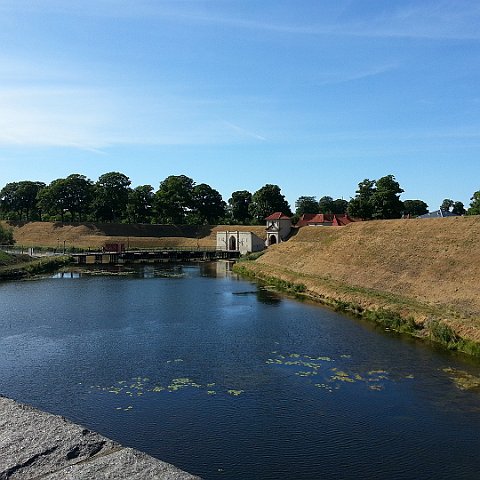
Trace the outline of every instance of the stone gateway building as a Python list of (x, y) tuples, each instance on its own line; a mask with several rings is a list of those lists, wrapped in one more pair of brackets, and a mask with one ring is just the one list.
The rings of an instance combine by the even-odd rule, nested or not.
[(265, 248), (265, 244), (264, 240), (256, 235), (252, 232), (238, 231), (220, 231), (222, 232), (217, 232), (216, 245), (217, 250), (222, 251), (238, 252), (243, 255), (247, 253), (260, 251)]
[(266, 241), (250, 231), (239, 231), (237, 230), (217, 232), (216, 241), (216, 247), (217, 251), (239, 252), (241, 255), (248, 253), (261, 251), (270, 245), (274, 245), (286, 240), (290, 234), (292, 229), (291, 218), (281, 212), (276, 212), (266, 218)]

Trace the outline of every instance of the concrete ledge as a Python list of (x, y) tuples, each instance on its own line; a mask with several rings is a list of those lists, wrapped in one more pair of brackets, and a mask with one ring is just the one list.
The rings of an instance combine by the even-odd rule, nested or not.
[(30, 479), (61, 480), (122, 479), (199, 480), (199, 478), (180, 470), (173, 466), (130, 448), (126, 448), (109, 439), (73, 423), (62, 417), (49, 414), (0, 396), (0, 480), (13, 479), (17, 480)]

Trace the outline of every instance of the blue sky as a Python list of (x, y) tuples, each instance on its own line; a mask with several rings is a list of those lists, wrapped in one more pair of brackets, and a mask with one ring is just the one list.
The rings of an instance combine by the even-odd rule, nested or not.
[(352, 197), (360, 180), (393, 174), (405, 190), (402, 199), (423, 199), (434, 211), (445, 197), (468, 203), (473, 192), (480, 189), (480, 3), (476, 0), (357, 0), (0, 0), (0, 188), (10, 181), (37, 180), (47, 182), (78, 172), (94, 180), (108, 171), (119, 171), (129, 176), (133, 186), (150, 183), (155, 188), (168, 175), (185, 174), (220, 191), (226, 201), (234, 190), (246, 189), (253, 192), (267, 183), (278, 184), (292, 206), (300, 195)]

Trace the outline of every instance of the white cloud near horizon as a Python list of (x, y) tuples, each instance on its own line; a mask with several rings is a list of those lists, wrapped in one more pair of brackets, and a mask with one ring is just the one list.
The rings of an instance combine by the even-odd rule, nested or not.
[(120, 145), (183, 145), (241, 143), (247, 141), (265, 141), (264, 137), (237, 125), (217, 118), (209, 112), (212, 104), (206, 100), (199, 100), (164, 95), (146, 99), (140, 92), (94, 88), (61, 86), (51, 87), (33, 86), (13, 88), (0, 87), (0, 146), (45, 147), (67, 147), (94, 150)]

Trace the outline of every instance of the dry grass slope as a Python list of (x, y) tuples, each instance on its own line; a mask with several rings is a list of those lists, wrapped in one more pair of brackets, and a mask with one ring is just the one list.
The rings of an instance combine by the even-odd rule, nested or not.
[(255, 262), (253, 268), (292, 281), (301, 281), (312, 292), (320, 296), (358, 304), (367, 309), (388, 308), (405, 316), (412, 315), (420, 323), (433, 316), (444, 320), (462, 337), (480, 341), (480, 216), (420, 220), (402, 220), (363, 222), (355, 223), (343, 228), (304, 227), (289, 241), (271, 248)]
[(26, 223), (11, 223), (7, 225), (14, 230), (14, 237), (18, 245), (49, 247), (53, 248), (62, 247), (65, 240), (67, 247), (89, 248), (93, 249), (101, 247), (108, 243), (123, 243), (132, 248), (175, 247), (214, 247), (216, 243), (216, 232), (227, 230), (251, 231), (262, 238), (266, 238), (265, 226), (194, 226), (156, 225), (138, 224), (134, 225), (79, 223), (73, 224), (57, 222), (28, 222)]

